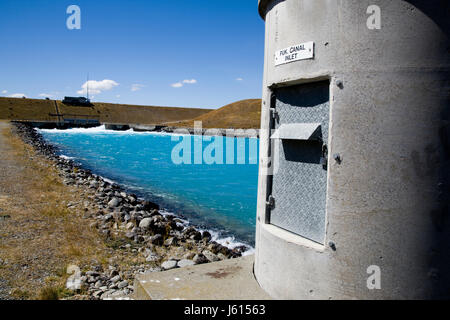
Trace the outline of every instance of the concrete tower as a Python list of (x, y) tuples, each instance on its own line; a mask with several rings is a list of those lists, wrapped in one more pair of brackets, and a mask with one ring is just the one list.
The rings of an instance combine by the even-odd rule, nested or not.
[(255, 275), (262, 288), (274, 298), (293, 299), (413, 299), (450, 297), (450, 219), (449, 215), (450, 121), (450, 78), (449, 1), (353, 0), (259, 0), (259, 11), (266, 24), (264, 73), (255, 269)]

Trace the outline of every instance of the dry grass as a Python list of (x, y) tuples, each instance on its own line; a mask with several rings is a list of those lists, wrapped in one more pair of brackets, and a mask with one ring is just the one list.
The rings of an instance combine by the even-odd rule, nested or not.
[(11, 218), (0, 223), (0, 258), (8, 262), (0, 268), (0, 279), (6, 279), (12, 291), (11, 295), (18, 299), (49, 299), (65, 297), (69, 294), (63, 289), (68, 275), (64, 272), (69, 264), (76, 264), (82, 268), (87, 265), (98, 264), (107, 265), (112, 260), (120, 266), (127, 266), (141, 261), (123, 255), (110, 247), (95, 229), (89, 228), (91, 220), (84, 217), (84, 207), (78, 206), (72, 210), (67, 208), (67, 202), (76, 202), (83, 203), (86, 199), (85, 195), (74, 187), (65, 186), (52, 164), (35, 153), (32, 148), (24, 143), (7, 129), (0, 133), (6, 138), (7, 146), (2, 149), (2, 160), (10, 168), (6, 171), (0, 171), (0, 206), (3, 214), (9, 214)]
[(40, 290), (38, 297), (39, 300), (59, 300), (62, 295), (60, 293), (61, 289), (57, 287), (53, 287), (49, 286), (50, 287), (44, 287), (44, 288)]
[(256, 129), (260, 128), (261, 106), (261, 99), (250, 99), (236, 102), (228, 105), (200, 116), (194, 119), (186, 121), (180, 121), (169, 123), (167, 124), (176, 127), (183, 127), (194, 128), (194, 121), (202, 121), (202, 128), (219, 128), (252, 129)]
[(49, 116), (51, 113), (55, 113), (54, 101), (31, 99), (9, 98), (0, 97), (0, 119), (13, 120), (32, 120), (34, 119), (44, 121), (55, 121), (56, 117)]
[[(103, 123), (136, 124), (160, 124), (167, 122), (192, 119), (212, 110), (207, 109), (167, 107), (130, 105), (95, 102), (93, 107), (82, 107), (68, 106), (61, 103), (61, 101), (56, 101), (59, 112), (69, 119), (80, 118), (85, 118), (98, 120)], [(54, 122), (58, 120), (56, 113), (55, 100), (11, 98), (0, 97), (0, 119), (13, 120), (46, 121)]]

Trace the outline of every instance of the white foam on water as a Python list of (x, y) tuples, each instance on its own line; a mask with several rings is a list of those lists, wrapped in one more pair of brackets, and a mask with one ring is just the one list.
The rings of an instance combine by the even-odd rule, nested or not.
[[(254, 254), (255, 250), (253, 247), (245, 243), (236, 240), (234, 236), (223, 237), (218, 231), (198, 228), (195, 228), (200, 232), (208, 231), (211, 235), (211, 241), (214, 241), (232, 250), (233, 249), (240, 246), (244, 246), (248, 249), (242, 253), (242, 256), (246, 256), (249, 255)], [(159, 211), (161, 215), (166, 216), (171, 215), (175, 217), (182, 222), (177, 224), (186, 228), (191, 225), (190, 224), (189, 220), (184, 219), (177, 216), (177, 215), (167, 211), (161, 208)]]
[(118, 184), (116, 182), (110, 179), (106, 178), (102, 176), (100, 176), (104, 181), (109, 183), (112, 184)]
[(59, 155), (60, 158), (67, 160), (72, 160), (76, 158), (68, 156), (67, 156), (63, 154)]
[(100, 126), (88, 128), (79, 128), (59, 129), (56, 128), (52, 129), (41, 129), (37, 128), (36, 130), (40, 132), (60, 133), (94, 133), (103, 132), (114, 131), (112, 130), (106, 130), (105, 125)]
[(55, 129), (43, 129), (35, 128), (35, 131), (55, 134), (56, 133), (80, 134), (78, 133), (87, 134), (104, 134), (125, 135), (151, 135), (174, 136), (189, 136), (189, 133), (179, 132), (180, 133), (175, 132), (167, 133), (169, 132), (149, 131), (136, 131), (132, 128), (123, 131), (117, 130), (106, 129), (105, 125), (99, 125), (101, 126), (86, 128), (79, 128), (59, 129), (53, 128)]
[(230, 249), (233, 249), (240, 246), (244, 246), (248, 249), (242, 253), (242, 256), (252, 255), (255, 251), (255, 249), (247, 244), (237, 241), (234, 236), (222, 237), (220, 236), (219, 232), (209, 230), (212, 236), (212, 241), (214, 241)]

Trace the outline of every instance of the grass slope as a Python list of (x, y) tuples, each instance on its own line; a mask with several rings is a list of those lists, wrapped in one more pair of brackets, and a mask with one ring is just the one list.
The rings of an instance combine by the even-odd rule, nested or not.
[(94, 103), (93, 107), (75, 107), (62, 104), (61, 101), (34, 99), (10, 98), (0, 97), (0, 119), (9, 120), (40, 121), (47, 121), (54, 122), (59, 120), (56, 114), (56, 106), (59, 112), (67, 119), (75, 119), (79, 118), (96, 119), (103, 123), (134, 124), (161, 124), (168, 122), (190, 119), (195, 118), (211, 111), (210, 109), (185, 108), (169, 107), (145, 106), (118, 104), (103, 103), (99, 102)]
[(223, 128), (256, 129), (260, 128), (261, 104), (261, 99), (248, 99), (235, 102), (218, 109), (199, 116), (191, 120), (178, 121), (167, 123), (168, 126), (194, 128), (194, 121), (202, 121), (202, 128)]

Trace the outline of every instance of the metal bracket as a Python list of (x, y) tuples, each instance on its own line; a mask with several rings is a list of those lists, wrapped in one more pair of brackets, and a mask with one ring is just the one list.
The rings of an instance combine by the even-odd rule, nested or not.
[(266, 203), (267, 207), (272, 210), (273, 209), (275, 208), (275, 198), (271, 195), (269, 195), (268, 200)]
[(278, 111), (274, 108), (270, 108), (271, 116), (273, 119), (277, 119), (278, 113)]

